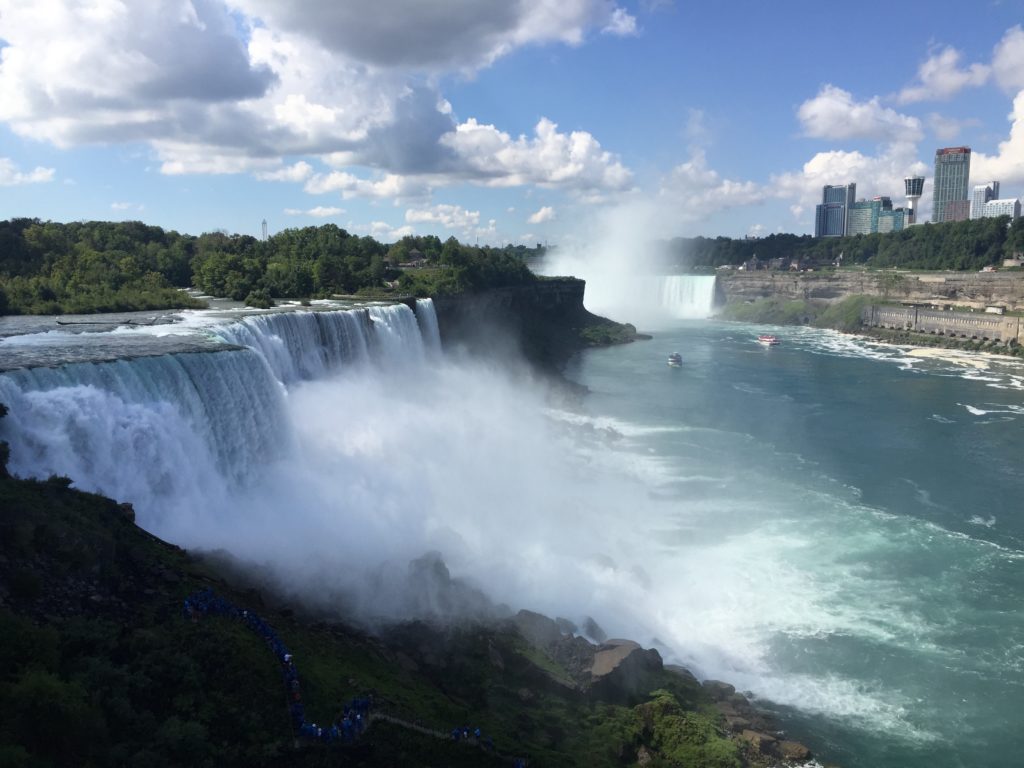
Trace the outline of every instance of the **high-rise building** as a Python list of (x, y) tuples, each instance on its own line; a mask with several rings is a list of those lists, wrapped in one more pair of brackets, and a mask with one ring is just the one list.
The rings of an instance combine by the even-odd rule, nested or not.
[(850, 208), (855, 203), (856, 189), (856, 183), (851, 183), (846, 185), (827, 185), (823, 187), (822, 203), (816, 207), (815, 237), (844, 236), (847, 231), (847, 215)]
[(886, 196), (877, 196), (870, 201), (862, 200), (851, 205), (848, 213), (846, 235), (867, 234), (903, 230), (905, 218), (903, 209), (893, 210), (891, 198)]
[[(969, 147), (938, 148), (935, 157), (932, 222), (940, 222), (964, 220), (969, 217), (970, 207), (968, 193), (971, 151)], [(963, 200), (967, 205), (956, 205)]]
[(908, 226), (916, 223), (917, 202), (922, 197), (925, 178), (920, 176), (905, 177), (905, 193), (908, 202), (906, 211), (905, 224)]
[(986, 184), (979, 185), (975, 185), (972, 190), (970, 211), (970, 219), (982, 218), (984, 205), (992, 200), (996, 200), (999, 196), (1000, 183), (997, 181), (993, 181)]
[(986, 217), (1009, 216), (1013, 219), (1020, 218), (1022, 209), (1021, 202), (1018, 198), (1010, 198), (1004, 199), (992, 200), (985, 203), (982, 210), (981, 217)]
[(901, 208), (893, 210), (883, 210), (879, 212), (877, 230), (880, 233), (885, 233), (899, 231), (903, 230), (907, 224), (906, 221), (906, 211)]

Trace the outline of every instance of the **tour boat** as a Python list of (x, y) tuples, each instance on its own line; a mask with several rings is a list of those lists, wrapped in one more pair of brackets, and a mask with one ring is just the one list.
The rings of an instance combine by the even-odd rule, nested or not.
[(757, 337), (757, 341), (761, 344), (767, 346), (774, 346), (780, 343), (777, 337), (773, 335), (767, 334), (762, 334)]
[(668, 360), (668, 365), (671, 367), (681, 367), (682, 363), (682, 358), (678, 351), (669, 355)]

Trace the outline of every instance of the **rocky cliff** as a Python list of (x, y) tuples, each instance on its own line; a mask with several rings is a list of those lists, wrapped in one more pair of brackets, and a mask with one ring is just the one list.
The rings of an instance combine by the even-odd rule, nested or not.
[(852, 295), (880, 296), (894, 302), (938, 303), (977, 308), (1000, 304), (1011, 310), (1024, 310), (1024, 272), (996, 272), (992, 273), (942, 272), (923, 273), (890, 271), (862, 272), (853, 271), (798, 273), (760, 271), (756, 272), (736, 272), (720, 275), (718, 279), (718, 290), (726, 304), (772, 297), (797, 300), (833, 300)]
[(505, 355), (518, 351), (533, 363), (545, 368), (559, 369), (572, 353), (586, 347), (628, 342), (639, 338), (633, 325), (617, 323), (590, 313), (583, 306), (585, 282), (579, 278), (544, 278), (528, 285), (506, 287), (471, 293), (433, 297), (442, 340), (446, 347), (463, 346), (475, 353)]

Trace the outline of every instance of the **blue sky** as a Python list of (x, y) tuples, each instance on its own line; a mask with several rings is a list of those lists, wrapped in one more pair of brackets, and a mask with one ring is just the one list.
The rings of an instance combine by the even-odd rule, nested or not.
[(264, 217), (272, 230), (329, 222), (388, 242), (406, 233), (452, 235), (469, 242), (584, 243), (600, 220), (630, 221), (637, 235), (742, 235), (813, 231), (813, 208), (823, 184), (857, 181), (859, 195), (887, 194), (899, 200), (905, 174), (930, 175), (936, 147), (965, 144), (973, 148), (972, 183), (999, 180), (1003, 198), (1024, 196), (1024, 0), (849, 4), (840, 11), (822, 2), (693, 2), (587, 0), (114, 0), (0, 0), (0, 217), (29, 216), (55, 220), (136, 219), (190, 233), (220, 229), (257, 235)]

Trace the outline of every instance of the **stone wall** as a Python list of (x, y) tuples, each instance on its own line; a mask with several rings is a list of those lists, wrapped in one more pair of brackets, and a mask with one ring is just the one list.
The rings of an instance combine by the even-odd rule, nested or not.
[(955, 337), (1006, 342), (1019, 340), (1021, 329), (1021, 319), (1017, 317), (958, 311), (946, 311), (914, 307), (880, 306), (876, 305), (864, 308), (862, 319), (867, 326), (903, 330)]

